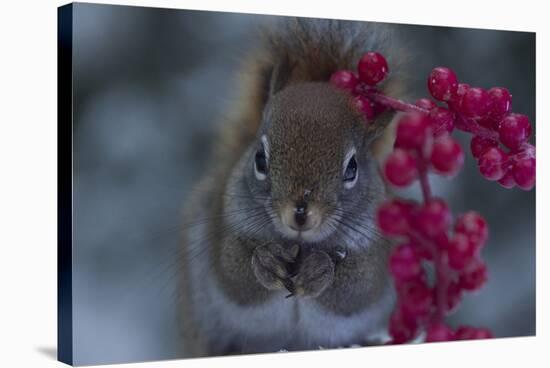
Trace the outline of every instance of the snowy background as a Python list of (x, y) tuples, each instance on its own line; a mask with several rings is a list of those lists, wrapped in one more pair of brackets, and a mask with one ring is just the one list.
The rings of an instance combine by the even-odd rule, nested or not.
[[(254, 46), (258, 25), (273, 22), (276, 17), (238, 14), (83, 4), (76, 4), (74, 16), (74, 199), (75, 203), (74, 290), (74, 355), (76, 365), (177, 358), (181, 344), (175, 324), (176, 266), (174, 260), (179, 228), (183, 221), (181, 210), (192, 185), (206, 166), (213, 135), (234, 91), (235, 72), (242, 54)], [(508, 191), (479, 177), (474, 161), (469, 156), (464, 170), (455, 181), (436, 180), (435, 193), (449, 198), (455, 213), (474, 208), (488, 219), (492, 232), (484, 253), (490, 272), (490, 281), (479, 294), (467, 296), (461, 308), (450, 322), (488, 326), (498, 337), (535, 335), (535, 192)], [(396, 28), (417, 55), (413, 61), (419, 78), (413, 83), (415, 96), (420, 97), (425, 93), (425, 77), (434, 65), (445, 65), (454, 69), (463, 81), (486, 87), (500, 85), (509, 88), (513, 95), (514, 111), (526, 113), (535, 124), (535, 35), (527, 33), (400, 25)]]

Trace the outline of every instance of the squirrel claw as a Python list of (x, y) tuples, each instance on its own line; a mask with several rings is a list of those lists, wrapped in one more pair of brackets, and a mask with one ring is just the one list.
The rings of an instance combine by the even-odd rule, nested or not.
[(339, 260), (343, 260), (347, 255), (347, 251), (344, 249), (339, 249), (334, 252)]
[(316, 251), (308, 256), (303, 262), (299, 273), (296, 277), (293, 283), (293, 293), (301, 297), (317, 297), (332, 283), (334, 276), (335, 263), (326, 252)]
[(298, 269), (294, 268), (292, 269), (290, 269), (288, 274), (288, 278), (291, 279), (292, 279), (298, 275), (299, 271)]
[(291, 257), (295, 260), (296, 256), (297, 257), (300, 250), (300, 246), (299, 244), (295, 244), (290, 248), (289, 252), (290, 250)]
[(289, 279), (283, 279), (282, 281), (285, 287), (291, 294), (290, 296), (292, 296), (293, 295), (295, 290), (293, 282)]
[(290, 257), (285, 252), (283, 247), (275, 243), (269, 243), (256, 247), (253, 251), (251, 259), (251, 264), (253, 272), (260, 284), (269, 290), (278, 290), (289, 287), (289, 283), (292, 284), (288, 277), (289, 274), (292, 269), (287, 262)]

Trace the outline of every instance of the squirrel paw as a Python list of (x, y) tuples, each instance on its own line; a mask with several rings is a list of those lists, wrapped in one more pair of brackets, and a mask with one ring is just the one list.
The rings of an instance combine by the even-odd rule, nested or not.
[(269, 290), (277, 290), (286, 288), (288, 289), (292, 287), (292, 281), (290, 280), (292, 267), (299, 250), (297, 246), (287, 249), (276, 243), (268, 243), (255, 248), (252, 257), (252, 269), (257, 279), (263, 286)]
[(320, 295), (332, 282), (334, 278), (335, 265), (331, 258), (327, 253), (320, 251), (315, 251), (305, 258), (301, 266), (298, 274), (294, 280), (291, 296), (297, 296), (310, 297), (314, 298)]

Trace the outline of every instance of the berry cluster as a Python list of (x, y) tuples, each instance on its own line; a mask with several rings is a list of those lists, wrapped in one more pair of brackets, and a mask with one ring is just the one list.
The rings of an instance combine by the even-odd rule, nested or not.
[(377, 102), (367, 96), (366, 92), (379, 92), (373, 87), (384, 80), (389, 71), (388, 65), (385, 58), (380, 54), (376, 52), (368, 52), (360, 60), (357, 67), (357, 73), (345, 70), (335, 72), (331, 77), (330, 82), (335, 86), (341, 89), (349, 91), (354, 97), (353, 101), (356, 107), (366, 116), (367, 120), (371, 120), (387, 109), (385, 105)]
[[(416, 337), (422, 328), (426, 328), (426, 341), (439, 341), (459, 339), (463, 336), (481, 336), (490, 337), (490, 333), (483, 329), (468, 328), (474, 332), (485, 331), (484, 333), (464, 335), (457, 333), (465, 326), (454, 331), (443, 323), (443, 318), (456, 309), (465, 291), (475, 291), (482, 287), (487, 278), (487, 269), (480, 256), (481, 251), (488, 237), (488, 227), (484, 219), (474, 211), (468, 212), (457, 218), (453, 226), (451, 213), (445, 202), (438, 198), (431, 198), (422, 204), (400, 199), (394, 199), (386, 202), (378, 210), (377, 218), (379, 227), (385, 235), (395, 238), (399, 241), (390, 258), (390, 271), (393, 277), (398, 297), (398, 304), (391, 317), (389, 331), (394, 343), (404, 343)], [(433, 262), (435, 267), (435, 279), (429, 280), (424, 263)]]
[[(529, 191), (535, 184), (535, 147), (528, 142), (532, 132), (527, 116), (511, 113), (511, 96), (507, 89), (498, 87), (486, 90), (458, 82), (456, 75), (451, 69), (442, 67), (434, 68), (428, 78), (428, 88), (433, 98), (446, 106), (441, 106), (431, 99), (423, 98), (412, 104), (385, 95), (375, 87), (385, 79), (389, 71), (385, 58), (380, 53), (368, 52), (360, 60), (356, 71), (336, 71), (331, 78), (331, 84), (352, 94), (355, 105), (370, 122), (380, 113), (389, 110), (407, 112), (398, 121), (393, 152), (387, 158), (382, 169), (386, 181), (396, 187), (406, 187), (419, 180), (423, 196), (422, 203), (397, 198), (385, 202), (378, 210), (377, 217), (378, 225), (384, 234), (395, 239), (398, 243), (391, 256), (389, 265), (398, 296), (398, 302), (390, 320), (389, 330), (393, 343), (403, 343), (413, 339), (425, 330), (426, 341), (444, 341), (493, 337), (488, 329), (462, 326), (454, 330), (444, 323), (445, 316), (456, 309), (464, 292), (479, 290), (487, 280), (487, 268), (481, 258), (481, 250), (488, 238), (487, 222), (476, 212), (470, 211), (460, 216), (453, 222), (451, 211), (444, 200), (432, 196), (428, 176), (429, 171), (451, 178), (458, 173), (464, 164), (464, 153), (461, 146), (451, 135), (455, 129), (472, 134), (471, 152), (478, 161), (479, 170), (484, 177), (507, 188), (517, 187)], [(426, 265), (433, 263), (434, 277), (428, 277)]]
[[(486, 179), (499, 182), (504, 187), (511, 188), (517, 185), (520, 189), (531, 190), (535, 184), (535, 147), (528, 143), (532, 133), (532, 127), (526, 115), (511, 113), (511, 102), (512, 96), (506, 88), (496, 87), (487, 90), (477, 87), (471, 87), (465, 83), (459, 83), (454, 72), (448, 68), (439, 67), (432, 70), (428, 79), (428, 87), (432, 96), (436, 99), (447, 103), (449, 112), (454, 115), (457, 128), (473, 134), (471, 141), (471, 152), (478, 161), (479, 170)], [(507, 148), (508, 152), (504, 152), (503, 148)]]
[[(409, 134), (429, 135), (424, 130), (430, 128), (433, 136), (437, 138), (451, 133), (456, 129), (472, 134), (470, 147), (472, 154), (478, 161), (479, 171), (487, 180), (496, 181), (505, 188), (518, 187), (525, 190), (530, 190), (535, 186), (536, 168), (535, 147), (527, 142), (532, 134), (532, 128), (527, 116), (511, 112), (511, 95), (506, 88), (496, 87), (487, 90), (459, 82), (454, 72), (450, 68), (438, 67), (433, 69), (428, 78), (428, 88), (433, 98), (447, 106), (438, 106), (435, 101), (425, 98), (420, 99), (414, 104), (407, 103), (383, 94), (375, 87), (387, 77), (389, 69), (385, 58), (379, 53), (369, 52), (360, 59), (356, 72), (343, 70), (335, 72), (331, 77), (331, 83), (337, 87), (351, 92), (354, 97), (354, 103), (369, 121), (388, 109), (418, 114), (404, 129), (412, 129)], [(432, 154), (433, 158), (432, 165), (440, 173), (451, 176), (460, 169), (463, 154), (459, 153), (458, 145), (449, 139), (445, 139), (440, 142), (434, 142)], [(401, 179), (406, 182), (400, 186), (408, 185), (415, 177), (413, 170), (409, 169)], [(412, 159), (401, 152), (396, 159), (404, 165), (412, 163)], [(446, 160), (450, 157), (457, 160)]]

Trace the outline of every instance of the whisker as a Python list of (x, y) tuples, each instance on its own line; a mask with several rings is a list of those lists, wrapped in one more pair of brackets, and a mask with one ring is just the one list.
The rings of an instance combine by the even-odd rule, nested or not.
[[(155, 264), (155, 272), (147, 277), (151, 279), (151, 281), (156, 279), (162, 275), (170, 273), (177, 266), (186, 259), (190, 262), (192, 262), (198, 257), (202, 256), (208, 249), (208, 247), (201, 247), (201, 245), (213, 240), (217, 235), (222, 237), (227, 233), (239, 229), (239, 224), (234, 224), (224, 223), (223, 227), (218, 227), (212, 231), (207, 232), (197, 239), (184, 245), (179, 242), (179, 246), (172, 250), (172, 254), (165, 264), (158, 268), (159, 264)], [(249, 217), (249, 219), (261, 219), (264, 215), (263, 210), (255, 210)], [(230, 216), (216, 216), (216, 218), (222, 219)], [(170, 282), (173, 278), (169, 278)]]

